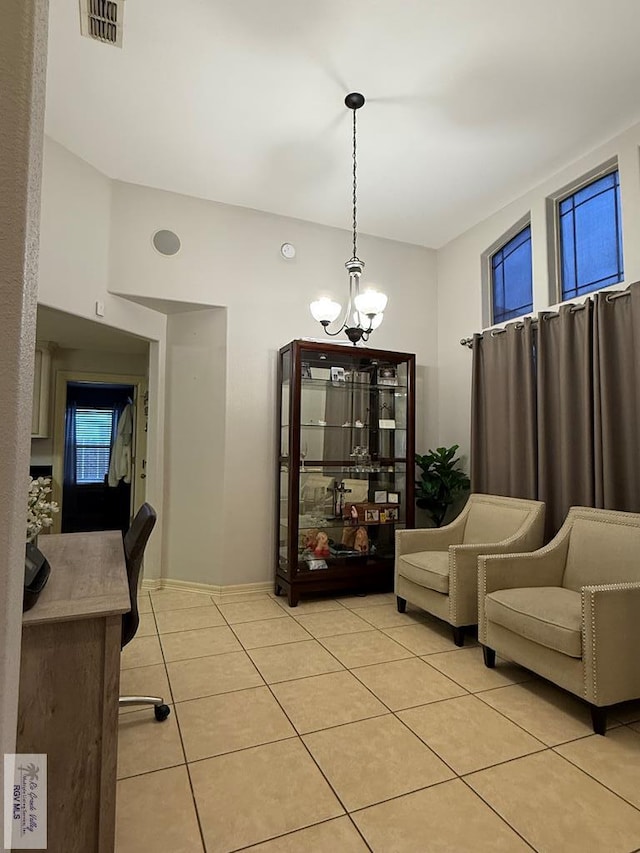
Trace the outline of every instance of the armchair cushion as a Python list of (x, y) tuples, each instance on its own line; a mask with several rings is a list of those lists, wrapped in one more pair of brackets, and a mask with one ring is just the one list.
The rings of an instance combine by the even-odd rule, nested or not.
[(581, 593), (560, 587), (528, 587), (522, 588), (498, 590), (487, 595), (485, 602), (485, 610), (487, 619), (527, 639), (573, 658), (582, 658), (581, 628), (582, 624)]
[(449, 551), (425, 551), (403, 555), (398, 559), (398, 574), (420, 586), (445, 594), (449, 594)]
[(530, 512), (530, 508), (512, 507), (506, 505), (506, 498), (499, 504), (477, 502), (471, 507), (464, 531), (463, 544), (479, 544), (500, 542), (512, 536), (520, 527)]

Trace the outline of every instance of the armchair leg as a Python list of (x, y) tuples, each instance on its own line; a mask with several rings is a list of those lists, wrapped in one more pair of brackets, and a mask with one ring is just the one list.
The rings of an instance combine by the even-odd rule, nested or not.
[(406, 611), (407, 601), (399, 596), (397, 596), (397, 609), (399, 613), (405, 613)]
[(495, 650), (483, 645), (482, 647), (483, 651), (483, 655), (484, 661), (486, 667), (491, 669), (495, 668), (496, 658), (496, 654)]
[(456, 646), (460, 647), (464, 646), (465, 628), (464, 626), (452, 626), (453, 630), (453, 636), (454, 642)]
[(591, 714), (593, 729), (595, 734), (604, 736), (606, 732), (607, 715), (608, 707), (599, 707), (594, 705), (590, 705)]

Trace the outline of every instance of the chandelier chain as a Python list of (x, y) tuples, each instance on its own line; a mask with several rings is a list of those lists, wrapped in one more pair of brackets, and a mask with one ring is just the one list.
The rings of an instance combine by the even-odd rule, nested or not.
[(357, 215), (357, 118), (356, 113), (365, 103), (365, 97), (358, 92), (348, 93), (344, 100), (345, 105), (353, 111), (352, 127), (352, 256), (345, 264), (349, 277), (349, 286), (348, 301), (338, 331), (328, 330), (332, 323), (336, 322), (343, 309), (340, 304), (325, 296), (311, 303), (311, 314), (321, 325), (328, 336), (335, 336), (344, 332), (354, 346), (361, 342), (367, 342), (372, 331), (380, 325), (387, 302), (387, 296), (373, 288), (369, 287), (360, 293), (360, 281), (365, 263), (359, 259), (357, 253), (358, 224)]
[(352, 195), (353, 207), (353, 258), (357, 260), (357, 154), (356, 113), (356, 109), (353, 109), (353, 152), (352, 156), (353, 160), (353, 191)]

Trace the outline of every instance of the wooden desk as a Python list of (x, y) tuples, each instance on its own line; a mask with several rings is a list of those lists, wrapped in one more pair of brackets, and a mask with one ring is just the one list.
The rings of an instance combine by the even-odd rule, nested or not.
[(48, 853), (114, 853), (118, 707), (122, 614), (130, 609), (122, 536), (119, 531), (41, 536), (39, 546), (51, 565), (51, 576), (36, 605), (23, 616), (22, 646), (17, 751), (23, 753), (48, 753)]

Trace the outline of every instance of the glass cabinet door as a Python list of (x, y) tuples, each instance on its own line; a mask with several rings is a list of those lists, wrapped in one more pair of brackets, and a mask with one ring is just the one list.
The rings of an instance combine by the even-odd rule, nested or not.
[(413, 471), (413, 355), (295, 342), (280, 352), (280, 483), (278, 565), (282, 577), (310, 584), (326, 577), (328, 583), (339, 582), (344, 587), (360, 573), (368, 571), (372, 579), (382, 566), (391, 578), (396, 530), (413, 524), (413, 481), (409, 482), (406, 474)]

